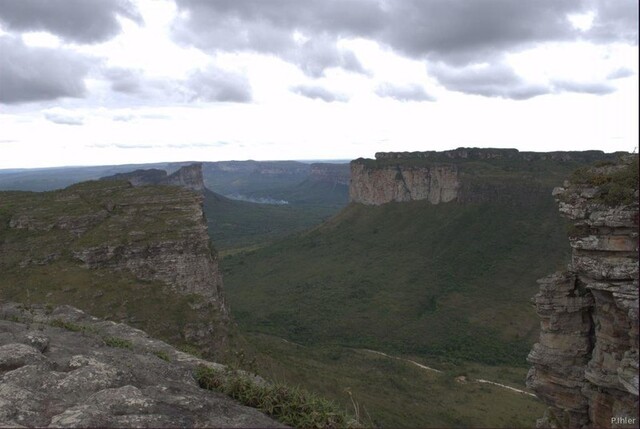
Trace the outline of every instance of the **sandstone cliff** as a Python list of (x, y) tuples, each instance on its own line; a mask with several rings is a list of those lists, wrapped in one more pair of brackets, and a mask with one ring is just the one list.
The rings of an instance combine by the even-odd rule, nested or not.
[(537, 153), (533, 152), (520, 152), (515, 149), (492, 149), (460, 148), (455, 150), (440, 152), (410, 152), (376, 153), (376, 160), (358, 159), (351, 162), (350, 202), (377, 205), (394, 201), (401, 202), (417, 200), (428, 200), (432, 205), (454, 201), (462, 203), (489, 202), (501, 198), (518, 204), (549, 193), (553, 178), (557, 180), (579, 166), (598, 160), (614, 159), (615, 154), (608, 154), (598, 151)]
[(618, 164), (579, 170), (564, 187), (555, 189), (553, 193), (559, 204), (560, 213), (573, 223), (569, 235), (572, 252), (572, 260), (567, 270), (539, 280), (540, 291), (533, 299), (542, 322), (540, 338), (528, 357), (532, 366), (526, 382), (550, 407), (547, 413), (537, 424), (542, 427), (638, 427), (638, 176), (638, 156), (627, 156)]
[(103, 177), (99, 180), (125, 180), (134, 186), (163, 185), (169, 185), (178, 186), (198, 192), (203, 192), (204, 186), (203, 176), (201, 163), (196, 163), (183, 167), (168, 176), (166, 171), (157, 169), (141, 169), (126, 173), (119, 173), (111, 176)]
[[(0, 193), (0, 289), (0, 298), (26, 302), (72, 304), (97, 315), (127, 322), (174, 343), (201, 347), (212, 353), (218, 353), (225, 349), (229, 323), (217, 258), (210, 243), (202, 207), (203, 196), (190, 190), (174, 186), (133, 186), (125, 181), (110, 181), (83, 182), (63, 190), (43, 193), (8, 192)], [(198, 174), (185, 174), (184, 170), (174, 176), (177, 183), (195, 184)]]
[(437, 165), (425, 167), (403, 166), (387, 166), (372, 168), (357, 162), (352, 162), (351, 170), (350, 201), (372, 205), (377, 205), (393, 201), (403, 202), (414, 200), (427, 200), (433, 204), (452, 201), (457, 198), (460, 185), (458, 174), (458, 170), (455, 166)]
[(24, 306), (9, 303), (0, 306), (0, 427), (262, 427), (285, 427), (255, 409), (244, 406), (222, 394), (200, 388), (193, 375), (197, 367), (203, 366), (224, 371), (222, 365), (197, 358), (150, 337), (143, 331), (121, 324), (96, 318), (70, 306), (51, 308), (40, 306)]

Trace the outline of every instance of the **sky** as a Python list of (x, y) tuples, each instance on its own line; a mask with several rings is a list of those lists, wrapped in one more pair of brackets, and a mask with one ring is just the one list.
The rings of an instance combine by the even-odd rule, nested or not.
[(522, 151), (591, 150), (638, 152), (638, 2), (631, 0), (26, 0), (0, 0), (0, 168), (17, 168), (180, 161), (349, 159), (374, 156), (377, 151), (420, 151), (475, 147), (517, 148)]

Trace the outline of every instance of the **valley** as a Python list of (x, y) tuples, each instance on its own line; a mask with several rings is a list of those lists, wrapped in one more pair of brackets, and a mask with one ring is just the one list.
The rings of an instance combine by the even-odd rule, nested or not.
[[(620, 155), (593, 151), (540, 154), (508, 150), (463, 148), (448, 152), (379, 153), (375, 160), (353, 160), (349, 179), (345, 181), (344, 164), (323, 164), (232, 162), (181, 165), (178, 169), (122, 171), (104, 178), (45, 193), (0, 191), (0, 299), (47, 306), (71, 304), (91, 314), (138, 327), (188, 352), (206, 356), (288, 386), (298, 386), (329, 399), (365, 427), (531, 427), (548, 409), (525, 385), (529, 365), (526, 359), (540, 334), (539, 319), (531, 300), (538, 290), (537, 279), (564, 268), (572, 259), (568, 236), (576, 229), (561, 217), (551, 191), (570, 178), (577, 179), (589, 164), (612, 165)], [(633, 191), (609, 185), (610, 198), (633, 198)], [(244, 201), (222, 195), (243, 195)], [(285, 203), (257, 203), (260, 199)]]

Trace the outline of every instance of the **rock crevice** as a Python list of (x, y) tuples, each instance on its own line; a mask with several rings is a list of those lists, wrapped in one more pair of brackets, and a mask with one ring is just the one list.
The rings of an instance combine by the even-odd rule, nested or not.
[[(533, 300), (541, 320), (541, 332), (539, 341), (529, 355), (528, 360), (533, 366), (528, 374), (527, 383), (549, 407), (547, 415), (537, 422), (539, 427), (636, 427), (638, 412), (638, 216), (637, 157), (627, 157), (619, 165), (593, 168), (582, 177), (575, 177), (563, 187), (555, 189), (553, 194), (558, 202), (560, 212), (571, 222), (570, 239), (572, 258), (567, 270), (539, 280), (540, 290)], [(635, 167), (636, 188), (626, 189), (617, 185), (615, 179)], [(628, 194), (631, 198), (612, 203), (610, 196), (614, 188), (619, 195)]]

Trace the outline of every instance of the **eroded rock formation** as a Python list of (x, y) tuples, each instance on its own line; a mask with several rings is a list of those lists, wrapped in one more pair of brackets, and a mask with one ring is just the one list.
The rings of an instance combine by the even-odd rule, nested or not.
[[(211, 245), (203, 212), (203, 195), (178, 186), (134, 186), (123, 181), (97, 181), (78, 184), (63, 190), (44, 193), (0, 193), (0, 206), (6, 209), (1, 213), (6, 218), (0, 227), (0, 286), (1, 298), (31, 302), (69, 303), (98, 315), (133, 324), (176, 344), (185, 343), (200, 347), (213, 355), (220, 355), (226, 348), (229, 319), (216, 252)], [(194, 176), (188, 173), (175, 175), (180, 182), (189, 183)]]
[(54, 308), (5, 304), (0, 306), (0, 427), (284, 427), (256, 410), (243, 406), (223, 394), (200, 388), (192, 375), (198, 365), (221, 369), (221, 365), (203, 360), (175, 349), (164, 342), (151, 338), (143, 331), (121, 324), (96, 318), (70, 306)]
[(569, 235), (572, 249), (572, 260), (567, 270), (539, 280), (540, 292), (533, 298), (541, 320), (541, 335), (527, 359), (533, 364), (526, 382), (550, 407), (547, 414), (538, 422), (538, 427), (638, 427), (638, 181), (637, 156), (627, 156), (620, 163), (579, 171), (564, 187), (555, 189), (553, 193), (559, 204), (560, 211), (572, 224)]
[(183, 167), (168, 176), (166, 171), (157, 169), (141, 169), (126, 173), (119, 173), (111, 176), (103, 177), (99, 180), (125, 180), (134, 186), (161, 185), (169, 185), (178, 186), (195, 191), (200, 192), (205, 188), (204, 183), (201, 163), (196, 163)]
[(378, 205), (393, 201), (402, 202), (416, 200), (428, 200), (433, 204), (452, 201), (456, 199), (460, 185), (457, 168), (451, 165), (419, 166), (395, 166), (371, 167), (364, 163), (353, 161), (351, 168), (350, 201), (370, 205)]
[(615, 154), (606, 154), (600, 151), (538, 153), (534, 152), (520, 152), (515, 149), (494, 149), (461, 148), (454, 150), (439, 152), (376, 152), (376, 160), (358, 159), (351, 162), (350, 202), (372, 205), (378, 205), (394, 201), (401, 202), (416, 200), (427, 200), (433, 204), (455, 201), (462, 203), (490, 202), (499, 199), (511, 201), (518, 204), (526, 203), (533, 198), (546, 197), (552, 186), (549, 181), (553, 174), (562, 175), (579, 166), (595, 161), (615, 158)]

